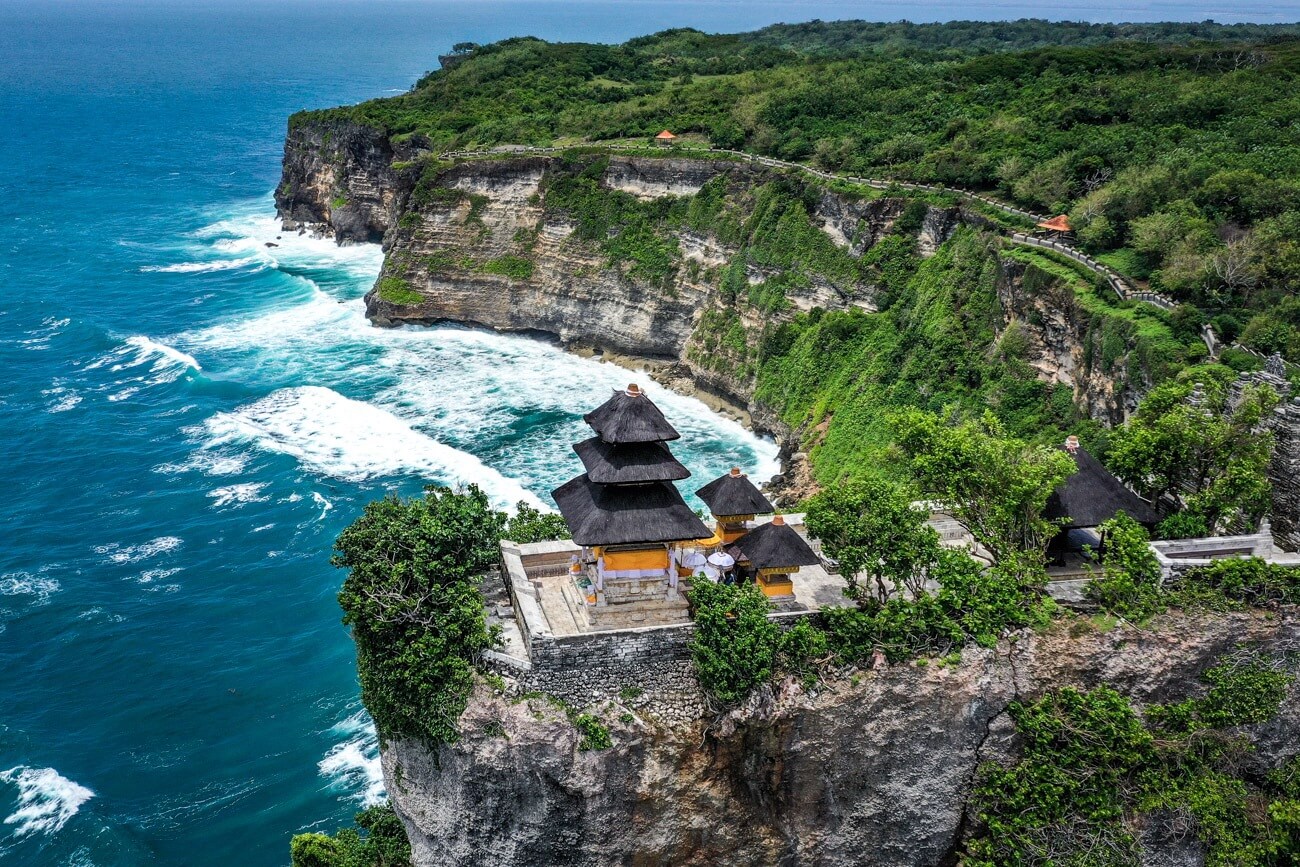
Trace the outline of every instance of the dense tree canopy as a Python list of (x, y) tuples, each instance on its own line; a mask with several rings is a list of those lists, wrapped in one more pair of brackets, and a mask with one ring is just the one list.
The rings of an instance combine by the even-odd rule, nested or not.
[(1300, 45), (1295, 28), (1201, 24), (1091, 25), (1026, 21), (1013, 24), (875, 25), (858, 22), (785, 26), (740, 36), (713, 36), (676, 29), (614, 46), (515, 39), (467, 50), (462, 61), (425, 77), (407, 95), (297, 117), (356, 119), (432, 149), (506, 143), (541, 144), (649, 137), (665, 127), (715, 143), (857, 173), (986, 189), (1038, 211), (1069, 212), (1081, 242), (1119, 268), (1220, 318), (1221, 331), (1238, 332), (1259, 348), (1300, 354), (1300, 308), (1279, 305), (1300, 273), (1300, 142), (1293, 127), (1300, 110)]
[(505, 515), (491, 509), (486, 495), (474, 485), (462, 492), (431, 486), (424, 497), (405, 500), (393, 495), (367, 505), (363, 515), (346, 528), (337, 540), (333, 564), (350, 570), (338, 597), (357, 647), (357, 664), (363, 702), (373, 718), (381, 738), (413, 737), (435, 745), (456, 739), (456, 724), (472, 690), (474, 662), (495, 640), (486, 625), (479, 577), (495, 563)]

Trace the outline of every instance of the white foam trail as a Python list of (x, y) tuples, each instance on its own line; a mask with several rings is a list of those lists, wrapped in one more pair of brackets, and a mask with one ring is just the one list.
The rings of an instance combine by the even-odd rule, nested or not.
[(151, 357), (157, 357), (152, 369), (156, 371), (171, 366), (178, 365), (191, 368), (197, 371), (203, 369), (194, 357), (171, 346), (154, 340), (146, 336), (138, 336), (127, 337), (125, 342), (139, 350), (141, 362)]
[(230, 454), (217, 451), (199, 450), (182, 463), (170, 463), (157, 466), (153, 471), (164, 474), (175, 474), (187, 471), (197, 471), (210, 476), (237, 475), (243, 471), (248, 461), (248, 456), (243, 454)]
[(0, 596), (33, 597), (33, 605), (38, 606), (46, 604), (54, 594), (60, 590), (61, 586), (57, 580), (40, 576), (36, 576), (26, 572), (13, 572), (0, 576)]
[(332, 786), (349, 790), (366, 806), (382, 803), (385, 798), (385, 790), (375, 729), (368, 715), (363, 711), (359, 711), (333, 727), (331, 731), (347, 738), (331, 748), (318, 764), (319, 773), (331, 782)]
[(119, 564), (136, 563), (174, 550), (180, 547), (183, 543), (180, 538), (172, 536), (163, 536), (139, 545), (123, 547), (117, 542), (95, 547), (96, 553), (106, 554), (111, 562)]
[(183, 570), (179, 566), (173, 568), (145, 570), (136, 579), (139, 584), (149, 584), (165, 579)]
[(249, 440), (264, 450), (290, 455), (314, 473), (354, 481), (406, 473), (426, 475), (445, 484), (478, 484), (497, 505), (509, 507), (521, 499), (540, 507), (542, 502), (517, 482), (488, 467), (476, 457), (436, 441), (386, 411), (317, 385), (282, 389), (232, 413), (219, 413), (204, 423), (211, 437), (209, 446)]
[(263, 502), (269, 498), (261, 494), (267, 483), (242, 483), (214, 489), (208, 493), (208, 497), (213, 498), (213, 507), (218, 508), (233, 504), (237, 507), (248, 503)]
[(4, 819), (4, 823), (16, 825), (14, 836), (24, 836), (37, 832), (52, 834), (60, 830), (78, 811), (83, 804), (94, 797), (95, 792), (62, 776), (53, 768), (34, 768), (18, 766), (0, 773), (0, 780), (18, 787), (18, 809)]
[(254, 264), (265, 265), (255, 257), (246, 257), (244, 258), (203, 262), (187, 262), (161, 266), (142, 266), (139, 271), (157, 273), (202, 273), (237, 269)]

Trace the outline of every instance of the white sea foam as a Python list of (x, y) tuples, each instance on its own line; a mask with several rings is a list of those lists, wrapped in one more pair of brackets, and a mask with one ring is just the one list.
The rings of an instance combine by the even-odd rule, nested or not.
[(144, 266), (139, 269), (144, 272), (169, 273), (202, 273), (238, 269), (254, 264), (264, 265), (257, 257), (247, 257), (243, 258), (202, 262), (188, 262), (159, 266)]
[(128, 337), (125, 342), (136, 349), (139, 353), (141, 362), (151, 358), (155, 359), (152, 369), (156, 371), (176, 366), (187, 367), (197, 370), (201, 370), (201, 366), (194, 357), (171, 346), (141, 335)]
[(14, 572), (0, 575), (0, 596), (25, 597), (31, 600), (29, 604), (36, 606), (45, 605), (61, 588), (60, 583), (54, 579), (25, 572)]
[[(219, 450), (201, 450), (195, 452), (184, 462), (163, 464), (153, 468), (155, 472), (166, 474), (175, 474), (188, 471), (197, 471), (210, 476), (237, 475), (243, 471), (248, 461), (248, 455), (240, 453), (231, 453)], [(190, 433), (196, 432), (186, 429)]]
[(331, 786), (349, 791), (366, 806), (380, 803), (385, 799), (385, 792), (376, 734), (373, 723), (364, 711), (359, 711), (332, 727), (331, 732), (346, 738), (331, 748), (318, 764), (320, 774), (330, 781)]
[(167, 578), (183, 570), (179, 566), (174, 568), (145, 570), (136, 577), (137, 582), (143, 584), (150, 584)]
[(14, 833), (18, 837), (38, 832), (53, 834), (61, 829), (95, 793), (89, 789), (62, 776), (54, 768), (34, 768), (18, 766), (0, 773), (0, 781), (16, 786), (18, 790), (17, 810), (4, 819), (4, 823), (16, 826)]
[(119, 564), (136, 563), (178, 549), (183, 543), (180, 538), (173, 536), (163, 536), (138, 545), (123, 547), (117, 542), (95, 547), (96, 553), (105, 554), (111, 562)]
[(81, 403), (82, 397), (74, 391), (64, 386), (56, 386), (50, 389), (43, 390), (42, 395), (52, 399), (45, 410), (49, 413), (59, 413), (69, 411)]
[(218, 508), (233, 504), (237, 507), (248, 503), (263, 502), (269, 498), (262, 495), (262, 490), (266, 487), (266, 483), (242, 483), (213, 489), (207, 495), (214, 500), (213, 507)]
[(418, 431), (389, 412), (322, 387), (306, 386), (282, 389), (231, 413), (219, 413), (206, 422), (211, 445), (250, 441), (265, 450), (290, 455), (314, 473), (355, 481), (406, 473), (428, 476), (447, 484), (476, 483), (499, 505), (508, 506), (522, 500), (541, 506), (537, 497), (472, 455), (447, 446)]

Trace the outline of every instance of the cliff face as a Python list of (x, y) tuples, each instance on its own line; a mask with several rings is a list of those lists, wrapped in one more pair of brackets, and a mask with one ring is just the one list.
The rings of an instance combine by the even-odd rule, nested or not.
[(304, 229), (332, 236), (340, 242), (379, 242), (396, 222), (410, 184), (392, 164), (399, 158), (387, 136), (369, 127), (344, 123), (292, 125), (286, 139), (281, 182), (275, 196), (278, 213), (284, 221), (286, 230)]
[[(648, 275), (635, 258), (620, 257), (604, 243), (579, 231), (583, 216), (553, 203), (550, 187), (574, 167), (561, 158), (524, 157), (470, 162), (429, 171), (414, 153), (363, 127), (337, 124), (293, 126), (286, 143), (284, 177), (276, 202), (287, 226), (331, 233), (341, 241), (382, 239), (388, 252), (382, 276), (367, 298), (367, 313), (377, 325), (450, 321), (553, 337), (567, 347), (666, 362), (659, 375), (674, 384), (714, 396), (797, 450), (796, 438), (769, 408), (754, 402), (754, 359), (765, 330), (785, 319), (808, 310), (876, 309), (880, 289), (870, 281), (804, 269), (800, 279), (781, 283), (782, 304), (764, 307), (725, 294), (721, 286), (738, 251), (710, 221), (666, 221), (672, 266)], [(1007, 261), (1000, 293), (1003, 327), (1013, 322), (1028, 335), (1032, 363), (1046, 380), (1068, 384), (1089, 414), (1108, 421), (1121, 420), (1136, 393), (1115, 390), (1114, 377), (1099, 371), (1081, 322), (1052, 300), (1023, 290), (1019, 264)], [(955, 208), (940, 208), (888, 197), (861, 200), (829, 190), (806, 202), (808, 220), (836, 246), (858, 259), (906, 223), (917, 253), (930, 256), (963, 223), (978, 225), (982, 218)], [(761, 166), (718, 160), (656, 159), (616, 155), (601, 163), (599, 185), (612, 194), (627, 194), (644, 203), (697, 201), (704, 186), (719, 189), (742, 210), (755, 206), (754, 190), (781, 180), (781, 175)], [(780, 282), (780, 269), (748, 263), (742, 285), (761, 289), (768, 281)], [(730, 328), (730, 351), (719, 343), (723, 328)]]
[[(1200, 672), (1242, 641), (1275, 651), (1300, 639), (1300, 623), (1258, 613), (1206, 618), (1168, 618), (1151, 629), (1028, 636), (990, 650), (967, 651), (957, 666), (898, 665), (825, 684), (810, 692), (789, 681), (720, 718), (673, 725), (657, 721), (651, 707), (609, 706), (596, 710), (614, 732), (613, 749), (581, 752), (578, 734), (563, 713), (540, 700), (514, 700), (479, 690), (462, 720), (463, 740), (433, 753), (412, 742), (391, 742), (382, 756), (388, 791), (409, 832), (417, 867), (492, 865), (862, 865), (877, 867), (940, 867), (953, 864), (971, 822), (967, 800), (979, 763), (1015, 754), (1016, 745), (1007, 705), (1055, 687), (1109, 685), (1143, 704), (1201, 693)], [(1292, 755), (1300, 705), (1294, 690), (1276, 719), (1248, 730), (1261, 760), (1274, 765)], [(1201, 865), (1203, 855), (1194, 843), (1151, 839), (1146, 863)]]

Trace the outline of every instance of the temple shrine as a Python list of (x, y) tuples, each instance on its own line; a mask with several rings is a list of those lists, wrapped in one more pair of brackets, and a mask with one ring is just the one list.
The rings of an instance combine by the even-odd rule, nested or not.
[(570, 569), (586, 603), (588, 617), (593, 623), (612, 620), (617, 608), (634, 603), (641, 614), (653, 612), (661, 619), (687, 607), (678, 579), (693, 572), (696, 564), (683, 561), (713, 535), (699, 517), (688, 507), (673, 483), (691, 475), (674, 457), (666, 443), (681, 437), (654, 403), (633, 383), (583, 418), (596, 435), (573, 446), (586, 471), (551, 492), (577, 546), (582, 546)]

